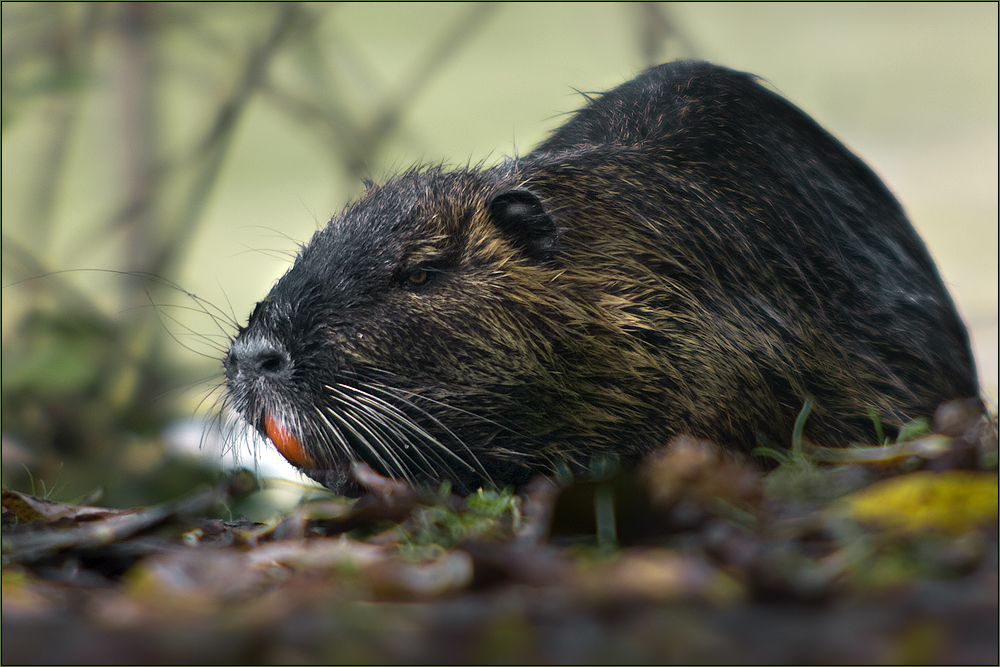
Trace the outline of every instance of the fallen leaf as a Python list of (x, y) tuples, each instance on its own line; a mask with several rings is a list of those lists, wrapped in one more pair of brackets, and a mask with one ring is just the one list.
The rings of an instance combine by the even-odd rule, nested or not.
[(998, 477), (996, 472), (982, 472), (954, 470), (941, 472), (917, 472), (885, 480), (844, 497), (837, 505), (839, 509), (860, 522), (875, 524), (886, 530), (904, 533), (919, 532), (934, 529), (950, 534), (965, 533), (981, 525), (996, 525), (998, 518)]

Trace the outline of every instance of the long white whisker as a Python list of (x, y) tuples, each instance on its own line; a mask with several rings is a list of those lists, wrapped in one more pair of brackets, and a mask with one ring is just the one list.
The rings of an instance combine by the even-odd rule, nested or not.
[[(525, 435), (512, 428), (475, 412), (468, 411), (419, 393), (414, 392), (379, 381), (365, 381), (355, 373), (348, 373), (359, 378), (359, 382), (372, 389), (380, 388), (394, 398), (415, 397), (428, 402), (449, 411), (458, 413), (492, 425), (499, 429), (518, 436)], [(392, 372), (376, 369), (370, 369), (382, 375), (395, 376)], [(419, 409), (416, 405), (407, 400), (407, 404)], [(433, 416), (425, 412), (426, 416), (433, 418)]]
[[(349, 460), (353, 461), (355, 457), (353, 451), (339, 429), (329, 421), (321, 409), (317, 408), (316, 413), (326, 426), (326, 429), (315, 429), (319, 434), (324, 443), (328, 447), (334, 447), (339, 446)], [(336, 458), (335, 451), (327, 451), (332, 458)]]
[[(392, 416), (399, 425), (415, 436), (447, 454), (456, 461), (470, 470), (476, 470), (473, 466), (414, 421), (400, 409), (383, 399), (366, 392), (361, 389), (344, 385), (344, 388), (357, 393), (356, 400), (365, 402), (380, 414), (384, 416)], [(462, 444), (459, 438), (440, 422), (435, 422), (468, 451), (470, 450)], [(410, 440), (403, 434), (399, 434), (406, 441)], [(440, 462), (445, 463), (440, 457), (436, 457)], [(420, 410), (419, 406), (413, 406), (416, 410)], [(403, 401), (410, 405), (403, 399), (398, 399)], [(429, 418), (434, 419), (429, 414)]]
[[(412, 430), (412, 426), (405, 421), (407, 417), (397, 411), (388, 413), (378, 409), (377, 405), (371, 405), (363, 399), (365, 395), (354, 397), (347, 395), (332, 389), (343, 402), (350, 405), (352, 410), (356, 411), (358, 418), (364, 420), (371, 428), (380, 432), (385, 438), (403, 448), (409, 447), (410, 440), (395, 424), (397, 423)], [(427, 465), (426, 470), (432, 471), (433, 467), (419, 448), (414, 448), (422, 461)]]
[[(427, 455), (447, 470), (451, 468), (439, 452), (443, 452), (469, 470), (476, 469), (442, 443), (434, 436), (413, 421), (405, 412), (381, 399), (356, 388), (344, 386), (358, 395), (344, 399), (353, 401), (353, 405), (369, 419), (374, 427), (389, 432), (408, 458), (412, 459), (408, 452), (413, 451), (423, 463), (424, 470), (433, 474), (436, 469)], [(430, 446), (425, 449), (416, 445), (421, 442)]]
[(412, 461), (412, 458), (399, 449), (392, 446), (392, 442), (386, 440), (385, 436), (380, 429), (374, 428), (369, 419), (364, 414), (358, 412), (354, 407), (343, 406), (342, 415), (354, 423), (357, 428), (362, 430), (370, 437), (374, 444), (380, 447), (389, 457), (403, 476), (408, 480), (412, 478), (410, 467), (404, 460), (404, 458)]
[[(479, 473), (483, 475), (485, 479), (492, 479), (478, 458), (468, 445), (436, 417), (418, 405), (407, 397), (399, 394), (405, 393), (415, 397), (426, 398), (412, 392), (406, 392), (392, 387), (378, 383), (372, 383), (364, 382), (365, 387), (373, 391), (377, 391), (389, 397), (402, 402), (422, 414), (445, 432), (466, 452), (470, 455)], [(470, 464), (451, 450), (442, 445), (442, 447), (469, 468), (474, 469)], [(491, 420), (484, 420), (491, 424)]]
[[(345, 413), (341, 410), (337, 410), (327, 407), (324, 412), (336, 420), (345, 429), (353, 435), (372, 455), (382, 467), (388, 470), (392, 469), (377, 448), (373, 446), (363, 434), (358, 432), (345, 417)], [(399, 463), (392, 454), (391, 447), (386, 452), (394, 461), (398, 465)], [(402, 466), (398, 466), (405, 478), (406, 472)]]

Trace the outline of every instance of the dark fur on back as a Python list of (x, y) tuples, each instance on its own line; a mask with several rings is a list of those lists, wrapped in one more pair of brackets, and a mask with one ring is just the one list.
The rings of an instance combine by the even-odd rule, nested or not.
[(594, 100), (529, 155), (490, 169), (412, 170), (372, 189), (318, 232), (238, 334), (225, 361), (231, 404), (249, 423), (266, 433), (265, 417), (278, 421), (307, 451), (299, 466), (333, 488), (341, 485), (348, 462), (363, 459), (385, 474), (420, 480), (450, 479), (469, 490), (487, 480), (514, 484), (561, 461), (581, 469), (594, 454), (640, 455), (680, 432), (710, 438), (734, 449), (749, 450), (759, 434), (785, 444), (806, 396), (816, 400), (805, 434), (815, 443), (834, 446), (875, 440), (868, 409), (875, 408), (890, 432), (950, 398), (979, 394), (967, 334), (929, 256), (898, 203), (869, 168), (795, 107), (757, 83), (752, 76), (703, 63), (673, 63), (652, 69)]

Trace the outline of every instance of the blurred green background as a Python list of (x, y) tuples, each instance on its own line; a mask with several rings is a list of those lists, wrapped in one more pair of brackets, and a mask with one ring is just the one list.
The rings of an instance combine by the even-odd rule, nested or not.
[(216, 473), (177, 448), (196, 448), (206, 427), (192, 416), (212, 418), (226, 338), (288, 266), (299, 245), (362, 189), (362, 178), (378, 179), (416, 163), (492, 163), (509, 154), (526, 152), (584, 102), (577, 91), (600, 91), (616, 86), (651, 64), (691, 56), (759, 74), (869, 162), (900, 198), (936, 260), (970, 329), (984, 390), (995, 399), (997, 391), (998, 219), (997, 4), (586, 3), (474, 4), (4, 3), (2, 7), (3, 443), (3, 483), (73, 497), (103, 485), (108, 505), (147, 503), (177, 494)]

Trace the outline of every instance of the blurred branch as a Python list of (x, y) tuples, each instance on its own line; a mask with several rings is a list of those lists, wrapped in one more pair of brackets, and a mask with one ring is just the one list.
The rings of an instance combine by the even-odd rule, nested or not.
[[(414, 71), (403, 79), (405, 83), (382, 106), (382, 111), (378, 114), (362, 145), (364, 154), (371, 157), (387, 136), (398, 125), (403, 114), (408, 107), (451, 57), (467, 44), (474, 35), (498, 9), (497, 3), (473, 3), (462, 17), (442, 36), (437, 45), (417, 66)], [(348, 165), (351, 171), (359, 177), (366, 176), (369, 168), (366, 164), (356, 162)]]
[[(315, 81), (310, 90), (311, 100), (271, 80), (263, 87), (269, 101), (299, 121), (317, 129), (325, 135), (330, 150), (346, 167), (353, 177), (359, 180), (370, 175), (370, 161), (419, 95), (457, 52), (469, 42), (475, 34), (497, 10), (496, 3), (474, 3), (436, 43), (432, 49), (403, 80), (403, 85), (391, 93), (378, 105), (379, 109), (374, 115), (375, 120), (367, 127), (339, 102), (334, 91), (339, 89), (329, 70), (318, 69), (327, 59), (315, 58), (309, 71)], [(360, 58), (341, 41), (340, 49), (353, 56), (352, 61), (360, 62)], [(378, 88), (378, 82), (373, 79), (371, 87)]]
[(232, 92), (217, 110), (209, 128), (190, 155), (158, 162), (149, 166), (148, 187), (135, 188), (125, 203), (109, 220), (104, 227), (110, 234), (128, 228), (147, 215), (155, 206), (171, 175), (194, 163), (198, 164), (180, 213), (173, 225), (167, 225), (169, 232), (152, 251), (148, 260), (133, 269), (165, 276), (173, 269), (185, 252), (205, 206), (213, 190), (239, 121), (248, 104), (266, 78), (266, 70), (285, 40), (301, 18), (300, 3), (277, 3), (278, 12), (263, 43), (249, 54), (242, 68)]
[[(362, 124), (343, 103), (343, 86), (336, 68), (332, 66), (333, 60), (326, 52), (326, 47), (333, 46), (358, 69), (365, 69), (358, 49), (341, 34), (330, 35), (330, 30), (319, 31), (321, 22), (318, 15), (307, 22), (307, 28), (303, 31), (296, 50), (301, 71), (307, 78), (306, 89), (310, 98), (296, 93), (271, 78), (264, 85), (265, 94), (269, 101), (293, 119), (310, 126), (322, 136), (327, 148), (326, 155), (338, 164), (349, 164), (364, 158), (360, 141), (364, 134)], [(362, 73), (365, 85), (368, 90), (383, 88), (376, 75), (369, 69)]]
[[(86, 313), (111, 328), (114, 323), (100, 308), (88, 294), (74, 286), (70, 281), (66, 280), (67, 271), (57, 271), (46, 265), (30, 250), (14, 239), (4, 233), (2, 240), (2, 254), (3, 272), (13, 280), (4, 286), (4, 290), (17, 284), (28, 288), (27, 284), (38, 280), (38, 291), (52, 294), (59, 303), (71, 304), (75, 307), (82, 306)], [(36, 305), (40, 299), (35, 298)]]
[[(248, 104), (266, 76), (267, 69), (302, 15), (298, 3), (272, 5), (262, 17), (269, 21), (262, 40), (238, 61), (230, 89), (213, 113), (193, 151), (179, 159), (162, 160), (164, 129), (159, 122), (156, 96), (162, 87), (160, 43), (174, 16), (160, 4), (127, 3), (106, 7), (100, 17), (107, 31), (94, 28), (95, 19), (88, 22), (90, 43), (99, 31), (112, 37), (112, 98), (119, 109), (112, 138), (121, 144), (93, 157), (97, 163), (119, 153), (125, 182), (125, 205), (104, 229), (127, 236), (121, 263), (126, 268), (120, 290), (125, 309), (110, 317), (101, 310), (98, 292), (73, 289), (73, 283), (44, 265), (44, 255), (33, 242), (26, 246), (3, 234), (4, 275), (17, 278), (47, 277), (32, 287), (26, 321), (51, 334), (51, 343), (32, 347), (31, 334), (25, 343), (34, 363), (58, 370), (63, 355), (78, 353), (77, 329), (58, 329), (80, 320), (80, 315), (93, 314), (93, 320), (107, 325), (106, 347), (87, 353), (100, 362), (82, 365), (77, 377), (60, 370), (51, 376), (60, 382), (74, 381), (82, 401), (66, 407), (50, 394), (59, 388), (58, 382), (24, 384), (22, 411), (6, 423), (17, 424), (36, 441), (70, 451), (75, 437), (60, 435), (62, 426), (86, 441), (97, 441), (112, 421), (118, 429), (134, 418), (147, 425), (156, 423), (165, 404), (160, 398), (178, 370), (164, 366), (159, 350), (163, 331), (155, 318), (157, 301), (151, 293), (166, 283), (148, 277), (172, 274), (191, 241)], [(49, 163), (62, 163), (71, 117), (56, 131), (47, 127), (43, 145), (58, 148), (44, 164), (48, 200), (53, 199), (58, 170)], [(64, 410), (65, 418), (37, 417), (32, 401)], [(100, 419), (88, 421), (89, 401), (98, 400), (107, 408)], [(79, 69), (90, 60), (77, 52), (65, 55), (66, 66)], [(102, 248), (115, 241), (107, 233), (90, 235), (86, 242)], [(89, 16), (94, 17), (96, 5), (85, 5)], [(78, 258), (85, 251), (83, 244), (74, 250)]]
[(239, 120), (251, 98), (265, 78), (267, 69), (275, 54), (294, 26), (301, 13), (299, 3), (279, 4), (278, 15), (265, 42), (249, 56), (234, 91), (230, 97), (220, 108), (213, 124), (202, 143), (199, 151), (205, 158), (205, 163), (195, 180), (178, 224), (174, 229), (172, 235), (163, 245), (158, 256), (146, 270), (157, 275), (166, 275), (187, 248), (206, 202), (213, 189)]
[(48, 253), (52, 234), (53, 218), (71, 137), (76, 127), (83, 95), (78, 81), (89, 72), (98, 29), (101, 6), (95, 3), (83, 6), (83, 16), (75, 30), (72, 25), (71, 8), (60, 5), (56, 28), (48, 35), (51, 42), (50, 52), (54, 57), (52, 80), (56, 94), (49, 99), (48, 120), (51, 131), (44, 136), (37, 168), (38, 177), (34, 181), (35, 186), (27, 199), (24, 228), (31, 230), (33, 244), (43, 256)]
[(345, 164), (352, 164), (367, 157), (361, 153), (359, 138), (362, 134), (362, 130), (347, 108), (331, 100), (324, 104), (307, 99), (273, 81), (267, 81), (262, 86), (262, 92), (268, 101), (300, 123), (312, 127), (314, 131), (324, 135), (324, 142), (339, 161)]
[[(666, 61), (675, 60), (679, 57), (696, 57), (697, 49), (692, 41), (676, 24), (671, 17), (671, 13), (662, 3), (654, 2), (632, 3), (635, 11), (637, 33), (641, 53), (646, 67), (651, 67)], [(667, 47), (672, 39), (678, 47), (678, 55), (673, 54)], [(662, 55), (665, 50), (667, 55)]]
[[(116, 36), (124, 57), (115, 59), (114, 88), (120, 113), (117, 136), (122, 154), (121, 162), (126, 182), (126, 198), (147, 201), (147, 195), (154, 189), (158, 106), (154, 102), (157, 75), (157, 48), (156, 39), (158, 16), (157, 6), (139, 2), (121, 3), (115, 16)], [(123, 223), (127, 235), (126, 252), (129, 270), (141, 270), (147, 265), (155, 248), (160, 218), (155, 206), (146, 206), (136, 210)]]

